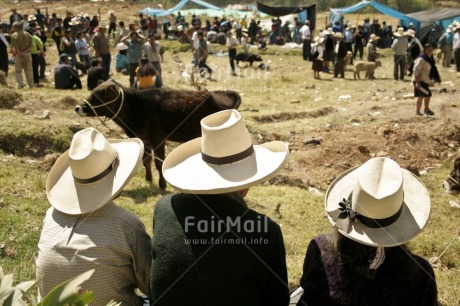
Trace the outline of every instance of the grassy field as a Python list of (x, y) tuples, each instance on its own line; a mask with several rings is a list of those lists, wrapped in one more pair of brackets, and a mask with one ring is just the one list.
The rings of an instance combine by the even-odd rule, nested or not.
[[(217, 80), (206, 82), (207, 89), (230, 89), (239, 91), (243, 100), (240, 110), (254, 138), (261, 142), (278, 139), (290, 142), (291, 154), (287, 165), (273, 180), (250, 189), (247, 200), (250, 207), (273, 218), (282, 227), (286, 248), (290, 288), (298, 286), (307, 245), (315, 235), (332, 231), (324, 212), (324, 193), (329, 183), (341, 172), (375, 155), (391, 156), (403, 165), (415, 164), (423, 174), (422, 179), (430, 191), (432, 199), (432, 216), (425, 230), (408, 245), (412, 251), (433, 261), (439, 289), (439, 299), (442, 305), (460, 305), (460, 252), (459, 227), (460, 209), (451, 207), (449, 201), (460, 202), (458, 198), (445, 194), (440, 186), (450, 171), (453, 156), (458, 153), (460, 146), (460, 135), (457, 129), (447, 136), (444, 131), (457, 126), (460, 100), (455, 90), (460, 84), (458, 73), (440, 67), (447, 94), (436, 93), (432, 103), (437, 116), (433, 118), (415, 118), (413, 100), (403, 98), (412, 90), (409, 82), (395, 82), (392, 78), (392, 54), (387, 50), (382, 51), (384, 64), (376, 73), (377, 80), (354, 81), (350, 70), (346, 72), (346, 79), (334, 79), (331, 74), (322, 74), (322, 80), (313, 80), (310, 63), (301, 60), (300, 49), (286, 49), (269, 46), (268, 50), (260, 54), (270, 67), (268, 71), (249, 68), (238, 70), (239, 77), (227, 76), (228, 57), (211, 55), (208, 62), (219, 75)], [(72, 108), (90, 93), (86, 89), (79, 91), (60, 91), (53, 89), (51, 74), (43, 88), (22, 90), (0, 88), (0, 101), (9, 89), (19, 94), (17, 107), (8, 109), (0, 103), (0, 192), (0, 264), (6, 273), (13, 273), (17, 282), (35, 278), (34, 262), (37, 255), (37, 244), (45, 211), (49, 208), (44, 190), (46, 175), (56, 156), (68, 148), (73, 133), (85, 127), (94, 126), (110, 137), (124, 137), (123, 131), (111, 122), (104, 128), (97, 119), (77, 117)], [(116, 203), (134, 212), (141, 218), (150, 234), (152, 233), (152, 214), (155, 203), (164, 193), (158, 189), (156, 171), (153, 185), (144, 181), (144, 169), (140, 169)], [(163, 66), (164, 83), (171, 88), (190, 88), (190, 84), (182, 77), (182, 69), (191, 61), (191, 54), (185, 46), (172, 42), (161, 42), (167, 49)], [(305, 144), (304, 140), (312, 137), (322, 138), (321, 145), (314, 147)], [(355, 146), (366, 145), (371, 152), (367, 155), (357, 155)], [(56, 61), (52, 45), (47, 58), (51, 64)], [(115, 78), (127, 85), (127, 77), (115, 74)], [(11, 88), (16, 85), (12, 72), (8, 79)], [(415, 133), (420, 140), (412, 142), (409, 136)], [(223, 50), (222, 46), (213, 46), (216, 51)], [(168, 152), (177, 144), (169, 143)], [(48, 110), (49, 117), (42, 116)]]

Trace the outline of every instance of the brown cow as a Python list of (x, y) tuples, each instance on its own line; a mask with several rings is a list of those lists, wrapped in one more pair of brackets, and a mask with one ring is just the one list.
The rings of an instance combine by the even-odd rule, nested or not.
[(199, 137), (201, 133), (200, 120), (208, 115), (225, 109), (238, 108), (241, 102), (240, 95), (233, 91), (193, 91), (153, 88), (141, 90), (126, 88), (113, 80), (108, 80), (94, 89), (87, 100), (83, 104), (76, 106), (75, 110), (80, 116), (103, 117), (111, 119), (121, 127), (129, 137), (139, 137), (144, 143), (145, 150), (143, 162), (146, 170), (146, 180), (152, 182), (151, 164), (152, 158), (151, 152), (153, 148), (156, 168), (159, 172), (159, 187), (164, 190), (166, 186), (166, 182), (162, 174), (162, 164), (165, 157), (165, 141), (184, 142)]
[(449, 176), (443, 183), (443, 187), (446, 193), (453, 194), (458, 194), (460, 191), (460, 155), (459, 155), (455, 158), (454, 162), (454, 166)]

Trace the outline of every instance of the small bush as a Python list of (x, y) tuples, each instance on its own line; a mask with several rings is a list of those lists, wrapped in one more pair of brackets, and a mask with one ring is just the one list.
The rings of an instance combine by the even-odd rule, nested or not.
[(23, 101), (22, 96), (22, 95), (15, 90), (14, 89), (6, 88), (2, 88), (1, 92), (0, 93), (0, 109), (11, 109), (13, 108)]

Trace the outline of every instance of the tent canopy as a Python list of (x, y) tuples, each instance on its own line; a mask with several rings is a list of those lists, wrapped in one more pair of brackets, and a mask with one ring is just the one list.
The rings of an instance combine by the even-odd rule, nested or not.
[(164, 17), (173, 14), (177, 12), (183, 8), (187, 3), (191, 2), (206, 8), (209, 9), (218, 10), (222, 10), (222, 9), (218, 7), (201, 0), (181, 0), (177, 5), (170, 9), (166, 10), (147, 8), (138, 11), (138, 13), (141, 13), (145, 15), (149, 15), (151, 16), (156, 15), (156, 17)]
[(257, 1), (257, 9), (261, 12), (271, 16), (276, 16), (276, 17), (289, 15), (294, 14), (298, 14), (299, 18), (301, 22), (307, 19), (310, 21), (310, 27), (313, 31), (315, 29), (316, 21), (316, 4), (304, 7), (274, 7), (265, 5)]
[[(445, 29), (455, 20), (460, 21), (460, 9), (450, 8), (440, 8), (442, 9), (437, 9), (409, 14), (408, 16), (416, 19), (420, 21), (420, 25), (419, 34), (420, 38), (432, 42), (436, 41)], [(437, 31), (437, 29), (441, 29), (441, 31)]]
[(393, 9), (380, 3), (372, 1), (362, 1), (354, 5), (344, 8), (330, 8), (330, 21), (333, 25), (337, 21), (341, 21), (341, 15), (351, 13), (361, 9), (369, 5), (381, 13), (392, 17), (400, 20), (400, 24), (404, 26), (408, 27), (412, 21), (414, 28), (418, 31), (420, 26), (420, 22), (416, 19)]

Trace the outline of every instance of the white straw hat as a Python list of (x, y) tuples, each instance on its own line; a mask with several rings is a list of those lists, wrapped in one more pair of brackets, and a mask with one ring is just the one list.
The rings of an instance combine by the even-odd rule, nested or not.
[(411, 172), (401, 168), (394, 160), (387, 158), (372, 158), (361, 166), (349, 170), (340, 175), (330, 186), (325, 197), (325, 207), (329, 221), (346, 237), (366, 245), (389, 247), (403, 244), (417, 235), (426, 226), (430, 213), (430, 198), (427, 190), (423, 183)]
[(370, 40), (368, 41), (372, 42), (380, 39), (380, 37), (375, 34), (371, 34), (370, 36)]
[(217, 194), (236, 191), (244, 189), (266, 180), (280, 170), (288, 158), (288, 147), (286, 143), (279, 141), (274, 141), (258, 145), (253, 145), (251, 137), (238, 111), (233, 109), (215, 113), (204, 118), (201, 122), (202, 136), (179, 146), (168, 155), (163, 164), (163, 175), (168, 183), (182, 192), (200, 194)]
[(399, 27), (397, 30), (398, 31), (393, 33), (393, 35), (396, 37), (403, 37), (404, 35), (404, 29), (403, 27)]
[(128, 47), (125, 43), (121, 42), (119, 43), (118, 43), (114, 49), (117, 50), (124, 50), (128, 49)]
[(143, 149), (143, 143), (138, 137), (125, 140), (107, 140), (100, 132), (93, 128), (88, 128), (77, 132), (74, 136), (69, 150), (59, 157), (48, 174), (46, 185), (46, 191), (49, 202), (53, 207), (62, 212), (73, 215), (85, 214), (96, 210), (113, 200), (129, 181), (142, 161)]

